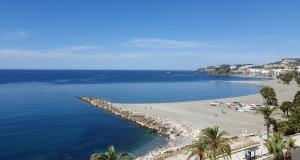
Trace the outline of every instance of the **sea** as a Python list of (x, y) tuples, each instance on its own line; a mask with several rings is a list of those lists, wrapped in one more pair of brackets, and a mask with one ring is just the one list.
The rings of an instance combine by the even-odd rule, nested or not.
[(153, 103), (204, 100), (223, 98), (253, 94), (259, 91), (260, 87), (241, 83), (233, 83), (229, 81), (260, 80), (262, 79), (249, 78), (233, 76), (212, 76), (204, 72), (198, 73), (191, 71), (163, 71), (125, 70), (0, 70), (0, 159), (15, 160), (23, 159), (34, 160), (84, 160), (89, 159), (90, 155), (94, 153), (104, 152), (110, 145), (114, 145), (118, 152), (129, 152), (140, 155), (165, 142), (166, 137), (160, 136), (148, 129), (140, 127), (133, 123), (112, 115), (112, 114), (96, 108), (78, 99), (77, 96), (93, 96), (103, 98), (110, 101), (118, 103)]

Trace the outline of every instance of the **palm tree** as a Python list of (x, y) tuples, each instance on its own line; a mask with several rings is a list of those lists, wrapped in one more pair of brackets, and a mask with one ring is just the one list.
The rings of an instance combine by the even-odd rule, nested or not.
[(260, 94), (261, 94), (265, 101), (265, 105), (272, 105), (276, 106), (278, 105), (278, 101), (276, 97), (276, 93), (274, 89), (272, 88), (267, 87), (265, 88), (264, 88), (260, 90)]
[[(269, 153), (273, 154), (274, 156), (274, 160), (292, 160), (291, 153), (295, 148), (295, 140), (291, 138), (284, 140), (282, 135), (277, 133), (275, 133), (266, 141), (266, 145), (268, 149)], [(284, 153), (285, 150), (285, 155)]]
[(293, 102), (284, 101), (280, 107), (280, 108), (282, 111), (284, 115), (285, 118), (286, 116), (286, 119), (289, 115), (289, 110), (293, 109), (294, 105)]
[(275, 133), (266, 141), (266, 145), (268, 149), (269, 153), (273, 154), (274, 156), (274, 160), (284, 160), (284, 155), (283, 151), (284, 147), (283, 138), (281, 134)]
[(229, 139), (224, 137), (227, 133), (224, 131), (219, 131), (219, 127), (215, 126), (213, 127), (209, 127), (202, 130), (199, 139), (199, 141), (205, 144), (207, 149), (206, 153), (207, 153), (208, 158), (212, 160), (217, 160), (218, 158), (218, 156), (224, 156), (224, 158), (231, 158), (231, 148), (229, 143)]
[(272, 108), (269, 106), (265, 106), (267, 107), (262, 107), (258, 109), (258, 112), (262, 114), (264, 116), (266, 129), (267, 131), (267, 138), (269, 138), (270, 128), (271, 125), (273, 125), (273, 130), (276, 131), (277, 129), (276, 120), (272, 118), (271, 117), (276, 109), (277, 108)]
[(206, 153), (207, 149), (206, 144), (205, 145), (202, 141), (201, 143), (201, 140), (199, 140), (195, 141), (190, 147), (190, 150), (191, 152), (188, 158), (187, 158), (188, 160), (192, 158), (193, 157), (195, 157), (195, 160), (202, 160), (206, 159), (206, 156), (207, 158), (205, 151)]
[(128, 153), (117, 154), (114, 148), (114, 146), (110, 146), (108, 149), (108, 152), (103, 153), (99, 154), (98, 153), (96, 154), (92, 154), (90, 158), (92, 160), (131, 160), (135, 159), (134, 156)]

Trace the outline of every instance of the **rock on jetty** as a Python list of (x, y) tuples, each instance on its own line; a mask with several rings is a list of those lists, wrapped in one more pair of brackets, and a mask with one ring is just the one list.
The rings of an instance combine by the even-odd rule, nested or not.
[(110, 102), (103, 99), (86, 96), (81, 96), (80, 99), (92, 105), (110, 112), (115, 115), (127, 120), (134, 122), (143, 127), (151, 129), (162, 135), (168, 135), (168, 140), (165, 145), (155, 149), (142, 157), (137, 158), (140, 159), (147, 160), (154, 159), (158, 159), (162, 157), (167, 153), (169, 154), (187, 146), (189, 144), (196, 138), (200, 131), (193, 130), (186, 126), (178, 124), (178, 123), (168, 119), (163, 119), (146, 114), (143, 114), (138, 112), (132, 111), (123, 106), (116, 104)]

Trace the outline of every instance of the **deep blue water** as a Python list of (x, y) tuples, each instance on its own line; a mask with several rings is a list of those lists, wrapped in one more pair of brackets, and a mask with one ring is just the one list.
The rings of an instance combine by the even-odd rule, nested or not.
[(163, 137), (158, 136), (149, 130), (138, 126), (130, 122), (123, 120), (101, 110), (93, 107), (77, 99), (76, 96), (87, 95), (105, 98), (114, 102), (131, 103), (166, 102), (196, 100), (221, 98), (251, 94), (256, 93), (260, 88), (250, 85), (225, 82), (235, 80), (253, 80), (248, 78), (224, 76), (209, 76), (205, 73), (197, 75), (189, 71), (172, 71), (170, 75), (163, 71), (84, 71), (32, 70), (0, 70), (0, 159), (47, 159), (51, 160), (60, 159), (67, 160), (72, 159), (88, 159), (90, 155), (95, 152), (102, 152), (110, 145), (114, 145), (120, 151), (127, 151), (139, 154), (146, 148), (150, 148), (163, 141)]

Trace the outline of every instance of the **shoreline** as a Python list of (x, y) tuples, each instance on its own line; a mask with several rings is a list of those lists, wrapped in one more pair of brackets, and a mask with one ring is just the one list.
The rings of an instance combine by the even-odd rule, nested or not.
[(102, 109), (126, 120), (131, 121), (142, 127), (144, 127), (156, 131), (158, 134), (168, 136), (166, 144), (160, 147), (156, 147), (156, 148), (148, 152), (143, 156), (137, 158), (141, 160), (155, 159), (159, 157), (163, 154), (176, 151), (181, 149), (185, 147), (193, 141), (199, 133), (193, 130), (187, 126), (179, 124), (171, 120), (167, 119), (162, 119), (158, 117), (152, 116), (148, 114), (143, 114), (138, 112), (132, 111), (121, 105), (115, 104), (105, 100), (88, 96), (80, 96), (79, 99), (92, 105), (98, 108)]
[[(139, 112), (144, 114), (148, 114), (159, 117), (163, 119), (173, 119), (176, 123), (185, 125), (190, 127), (194, 130), (200, 132), (201, 129), (215, 125), (219, 126), (221, 130), (228, 131), (231, 137), (240, 136), (246, 134), (249, 136), (256, 136), (255, 142), (257, 139), (257, 135), (265, 133), (264, 119), (262, 115), (246, 112), (238, 112), (234, 110), (223, 107), (214, 107), (210, 106), (210, 102), (216, 101), (225, 103), (238, 102), (246, 104), (255, 104), (259, 105), (263, 104), (263, 100), (262, 96), (258, 93), (249, 95), (227, 98), (216, 99), (210, 100), (202, 100), (179, 102), (160, 103), (124, 104), (120, 104), (134, 111)], [(264, 87), (270, 87), (274, 88), (277, 94), (278, 101), (280, 105), (284, 101), (292, 101), (295, 94), (300, 88), (294, 80), (290, 85), (286, 85), (277, 82), (274, 78), (273, 80), (257, 81), (227, 81), (233, 83), (242, 83)], [(227, 114), (221, 114), (222, 108)], [(243, 129), (246, 133), (242, 133)]]
[[(260, 94), (256, 93), (257, 94), (227, 98), (208, 100), (202, 100), (178, 102), (158, 103), (138, 103), (132, 104), (112, 103), (92, 97), (81, 97), (81, 99), (99, 108), (101, 108), (125, 119), (136, 123), (141, 126), (154, 130), (161, 134), (168, 136), (167, 144), (150, 151), (143, 156), (139, 157), (139, 159), (154, 159), (160, 157), (168, 157), (172, 156), (193, 142), (203, 128), (216, 125), (220, 127), (221, 130), (225, 130), (229, 132), (231, 137), (240, 137), (242, 130), (246, 131), (246, 136), (254, 136), (260, 133), (264, 133), (265, 130), (263, 117), (259, 114), (248, 113), (244, 112), (238, 112), (234, 110), (222, 107), (213, 107), (208, 104), (213, 101), (217, 101), (225, 103), (234, 102), (238, 102), (248, 104), (262, 104), (263, 100)], [(289, 85), (278, 84), (276, 80), (267, 80), (265, 81), (227, 81), (231, 83), (242, 83), (264, 87), (271, 87), (275, 89), (279, 103), (280, 105), (283, 101), (292, 100), (295, 93), (300, 89), (294, 81)], [(114, 108), (113, 110), (103, 106), (103, 101), (106, 107), (107, 105)], [(120, 114), (120, 111), (126, 113), (126, 116)], [(220, 113), (221, 109), (225, 111), (225, 113)], [(133, 118), (138, 115), (139, 119)]]
[[(269, 87), (274, 88), (277, 94), (277, 96), (279, 104), (283, 102), (284, 101), (292, 101), (294, 96), (299, 89), (300, 92), (300, 86), (297, 85), (296, 82), (292, 81), (290, 85), (285, 85), (281, 83), (277, 83), (277, 80), (272, 79), (274, 80), (256, 81), (226, 81), (224, 82), (233, 83), (239, 83), (251, 85), (255, 85), (261, 87)], [(123, 105), (127, 107), (137, 106), (154, 105), (152, 106), (161, 105), (183, 104), (196, 103), (208, 102), (217, 101), (225, 101), (225, 102), (229, 101), (240, 100), (240, 102), (253, 102), (263, 103), (263, 99), (259, 93), (254, 93), (256, 94), (251, 94), (247, 95), (230, 97), (226, 98), (220, 98), (201, 100), (192, 100), (169, 102), (161, 102), (155, 103), (157, 102), (151, 103), (114, 103), (116, 104)], [(287, 91), (291, 91), (291, 93), (287, 95)], [(257, 97), (258, 99), (254, 99), (254, 97)]]

